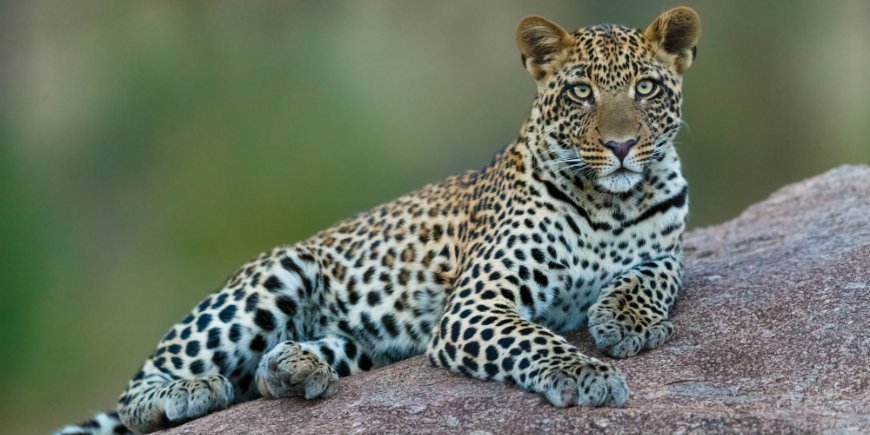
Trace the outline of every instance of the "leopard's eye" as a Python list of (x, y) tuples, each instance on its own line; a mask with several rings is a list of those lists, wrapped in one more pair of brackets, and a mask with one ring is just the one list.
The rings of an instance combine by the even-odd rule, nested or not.
[(636, 85), (635, 89), (638, 96), (645, 97), (651, 95), (656, 88), (656, 83), (649, 79), (645, 79), (640, 81)]
[(587, 84), (581, 83), (570, 88), (568, 92), (569, 96), (574, 100), (579, 102), (587, 100), (592, 97), (592, 88)]

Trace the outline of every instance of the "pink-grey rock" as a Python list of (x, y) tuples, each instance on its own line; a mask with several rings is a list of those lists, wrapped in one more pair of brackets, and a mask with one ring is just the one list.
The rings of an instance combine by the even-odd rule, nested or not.
[[(870, 433), (870, 166), (845, 166), (808, 180), (785, 187), (730, 222), (686, 234), (686, 285), (672, 316), (678, 334), (662, 347), (629, 359), (612, 361), (627, 374), (632, 396), (624, 408), (554, 408), (537, 396), (512, 386), (470, 379), (431, 367), (421, 356), (364, 374), (342, 379), (339, 394), (327, 400), (256, 400), (166, 431), (173, 434), (229, 433), (262, 434), (309, 433), (725, 433)], [(608, 359), (595, 350), (587, 331), (573, 334), (570, 339), (589, 354)]]

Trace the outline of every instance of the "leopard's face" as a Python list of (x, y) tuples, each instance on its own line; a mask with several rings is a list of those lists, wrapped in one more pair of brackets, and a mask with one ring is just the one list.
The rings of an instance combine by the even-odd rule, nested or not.
[(645, 168), (662, 156), (666, 147), (670, 146), (680, 124), (682, 97), (682, 74), (694, 58), (699, 29), (691, 20), (697, 17), (691, 9), (677, 9), (674, 16), (664, 16), (655, 21), (646, 32), (621, 26), (607, 25), (589, 27), (570, 34), (540, 17), (530, 17), (523, 21), (517, 34), (524, 63), (538, 83), (538, 90), (531, 121), (544, 136), (536, 152), (554, 168), (566, 175), (585, 177), (603, 190), (615, 193), (628, 192), (643, 181)]
[(662, 149), (670, 144), (679, 127), (681, 101), (681, 77), (658, 62), (643, 35), (638, 30), (615, 26), (601, 26), (584, 29), (574, 34), (576, 41), (569, 58), (558, 72), (550, 78), (539, 94), (535, 121), (541, 128), (549, 145), (545, 158), (565, 160), (568, 167), (583, 172), (608, 192), (627, 192), (642, 180), (644, 168), (662, 153)]

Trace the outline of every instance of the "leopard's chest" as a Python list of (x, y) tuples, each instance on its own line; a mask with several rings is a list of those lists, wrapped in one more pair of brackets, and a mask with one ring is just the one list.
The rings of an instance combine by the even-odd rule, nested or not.
[(551, 222), (552, 231), (543, 237), (544, 242), (539, 248), (545, 255), (545, 260), (538, 265), (532, 273), (531, 285), (535, 308), (526, 314), (529, 318), (562, 333), (573, 330), (585, 323), (588, 309), (597, 299), (603, 289), (624, 272), (657, 256), (662, 248), (661, 239), (653, 222), (646, 225), (638, 225), (623, 229), (616, 223), (594, 215), (587, 219), (580, 216), (562, 211), (547, 216), (544, 221)]

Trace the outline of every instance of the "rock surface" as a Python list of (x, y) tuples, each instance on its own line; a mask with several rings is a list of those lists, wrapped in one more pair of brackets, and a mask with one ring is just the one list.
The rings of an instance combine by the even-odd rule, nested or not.
[[(847, 166), (784, 188), (728, 223), (687, 233), (685, 240), (687, 269), (684, 290), (672, 317), (677, 329), (677, 336), (660, 348), (629, 359), (613, 362), (627, 374), (632, 394), (625, 408), (554, 408), (537, 396), (514, 387), (470, 379), (431, 367), (420, 356), (368, 373), (343, 379), (339, 393), (329, 400), (259, 400), (239, 405), (168, 431), (173, 434), (234, 433), (266, 434), (303, 433), (516, 433), (521, 432), (672, 433), (795, 432), (870, 433), (870, 166)], [(587, 331), (572, 334), (571, 340), (591, 355), (607, 359), (594, 349)]]

